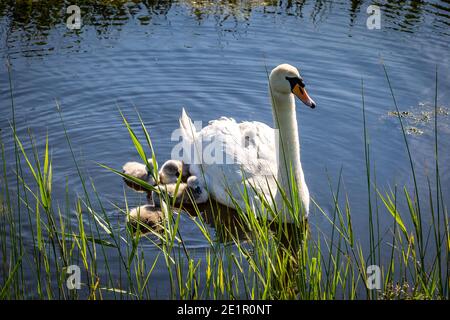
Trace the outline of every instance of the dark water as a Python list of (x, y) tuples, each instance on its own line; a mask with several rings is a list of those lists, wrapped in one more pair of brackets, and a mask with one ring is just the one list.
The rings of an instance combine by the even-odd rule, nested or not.
[[(69, 152), (55, 104), (55, 98), (61, 103), (66, 126), (83, 171), (92, 177), (114, 222), (124, 219), (109, 201), (125, 207), (121, 179), (94, 164), (99, 161), (119, 169), (124, 162), (139, 159), (119, 115), (118, 107), (137, 125), (136, 107), (150, 130), (160, 164), (169, 157), (172, 146), (170, 135), (177, 126), (181, 108), (185, 107), (194, 120), (208, 121), (223, 115), (242, 120), (256, 120), (271, 124), (272, 118), (268, 96), (265, 66), (270, 69), (281, 63), (290, 63), (300, 69), (311, 95), (319, 105), (314, 111), (298, 106), (303, 168), (312, 197), (331, 215), (333, 208), (328, 179), (335, 187), (342, 167), (344, 185), (350, 201), (357, 238), (366, 245), (368, 220), (362, 120), (361, 81), (363, 77), (372, 157), (378, 186), (383, 189), (396, 184), (411, 186), (412, 182), (405, 149), (397, 119), (388, 115), (394, 108), (380, 59), (387, 65), (400, 109), (419, 115), (430, 110), (434, 100), (436, 65), (439, 73), (438, 103), (445, 111), (439, 117), (441, 171), (444, 196), (450, 200), (450, 118), (445, 112), (450, 106), (450, 1), (231, 1), (144, 1), (124, 2), (78, 1), (82, 9), (83, 27), (77, 32), (66, 28), (63, 1), (43, 1), (13, 5), (14, 1), (1, 1), (0, 6), (1, 49), (0, 82), (0, 124), (10, 166), (8, 176), (13, 177), (13, 145), (8, 127), (11, 119), (7, 69), (4, 62), (9, 58), (11, 63), (18, 133), (24, 136), (30, 127), (42, 147), (47, 131), (52, 149), (55, 199), (63, 202), (66, 179), (73, 194), (82, 194), (82, 188)], [(422, 134), (408, 135), (420, 186), (425, 190), (426, 176), (434, 173), (433, 122), (407, 119), (408, 125), (418, 128)], [(207, 244), (195, 226), (187, 217), (183, 217), (182, 233), (187, 247), (200, 256)], [(373, 3), (382, 6), (381, 30), (368, 30), (366, 8)], [(330, 228), (325, 218), (313, 206), (310, 220), (315, 229), (328, 233)], [(163, 297), (167, 279), (162, 264), (152, 277), (154, 287)], [(139, 205), (146, 199), (127, 189), (130, 205)], [(392, 218), (382, 211), (380, 222), (382, 233), (392, 224)], [(147, 256), (151, 262), (158, 250), (149, 241)]]

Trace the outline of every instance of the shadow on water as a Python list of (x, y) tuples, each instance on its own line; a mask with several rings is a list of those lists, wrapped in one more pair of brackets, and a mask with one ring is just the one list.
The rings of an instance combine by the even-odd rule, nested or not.
[[(219, 243), (226, 244), (235, 242), (250, 241), (256, 236), (252, 231), (252, 227), (236, 210), (223, 205), (212, 199), (203, 204), (193, 204), (188, 201), (184, 201), (183, 203), (172, 208), (173, 212), (184, 215), (189, 219), (201, 219), (202, 222), (214, 230), (215, 235), (214, 240)], [(291, 223), (265, 222), (258, 218), (258, 224), (264, 225), (266, 223), (268, 227), (276, 237), (283, 248), (293, 250), (297, 250), (298, 241), (295, 239), (300, 239), (304, 231), (308, 237), (310, 233), (309, 225), (307, 219), (299, 225)], [(164, 214), (160, 208), (153, 205), (150, 198), (146, 206), (148, 210), (142, 212), (139, 219), (140, 223), (139, 232), (145, 235), (152, 233), (164, 234), (163, 222)], [(137, 230), (137, 220), (132, 220), (130, 227), (136, 232)], [(129, 187), (139, 192), (143, 190), (127, 184)]]
[[(249, 240), (251, 238), (250, 231), (240, 217), (236, 210), (227, 207), (213, 200), (203, 204), (197, 204), (195, 205), (184, 203), (171, 209), (174, 213), (184, 215), (189, 219), (201, 219), (203, 223), (215, 230), (215, 237), (214, 241), (221, 243), (231, 243), (233, 239), (241, 241)], [(149, 209), (143, 212), (139, 218), (140, 223), (139, 232), (145, 235), (152, 233), (157, 233), (162, 235), (164, 232), (163, 224), (164, 214), (160, 208), (153, 205), (150, 200), (150, 204), (145, 206)], [(138, 224), (132, 218), (130, 226), (136, 233)]]
[[(418, 0), (400, 1), (396, 0), (374, 1), (353, 0), (347, 3), (324, 0), (308, 1), (304, 0), (296, 1), (274, 1), (248, 0), (220, 1), (202, 0), (198, 1), (186, 0), (173, 1), (169, 0), (162, 1), (150, 0), (139, 1), (111, 0), (96, 0), (92, 1), (82, 0), (76, 3), (81, 8), (82, 18), (82, 29), (73, 31), (66, 28), (62, 29), (65, 37), (74, 37), (73, 43), (79, 42), (78, 37), (92, 27), (99, 38), (107, 38), (111, 32), (120, 31), (123, 26), (132, 21), (141, 26), (151, 25), (155, 16), (166, 16), (182, 7), (200, 24), (207, 18), (213, 17), (217, 27), (223, 31), (234, 32), (238, 31), (250, 22), (251, 15), (255, 13), (266, 15), (281, 15), (295, 16), (302, 19), (310, 19), (314, 24), (318, 24), (326, 20), (333, 10), (347, 10), (349, 17), (348, 25), (351, 29), (360, 17), (365, 19), (367, 15), (366, 8), (372, 4), (379, 5), (382, 10), (385, 27), (391, 30), (413, 33), (420, 28), (422, 24), (430, 22), (437, 32), (443, 35), (449, 35), (447, 29), (450, 24), (450, 7), (447, 1), (422, 1)], [(26, 1), (5, 0), (0, 3), (0, 26), (2, 43), (8, 48), (17, 41), (43, 46), (49, 43), (47, 39), (50, 35), (51, 31), (64, 26), (69, 15), (66, 11), (69, 4), (64, 0)]]

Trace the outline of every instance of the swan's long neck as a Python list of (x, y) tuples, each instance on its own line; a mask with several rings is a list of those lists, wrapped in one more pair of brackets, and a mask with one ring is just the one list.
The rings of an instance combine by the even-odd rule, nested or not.
[[(304, 202), (307, 191), (300, 159), (300, 147), (298, 129), (295, 106), (295, 102), (293, 94), (281, 94), (275, 92), (271, 94), (272, 100), (273, 113), (275, 128), (278, 135), (276, 138), (277, 144), (276, 148), (278, 165), (278, 171), (277, 175), (278, 181), (288, 196), (293, 200), (294, 193), (292, 189), (292, 176), (294, 177), (295, 183), (299, 188), (298, 193), (304, 206), (310, 206)], [(277, 202), (282, 200), (280, 199), (281, 195), (277, 191)]]

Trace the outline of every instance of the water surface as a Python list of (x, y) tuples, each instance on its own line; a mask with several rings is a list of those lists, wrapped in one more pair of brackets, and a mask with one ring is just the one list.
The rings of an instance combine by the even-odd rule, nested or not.
[[(312, 197), (330, 214), (334, 211), (329, 183), (336, 187), (341, 168), (343, 175), (343, 185), (349, 197), (357, 237), (365, 245), (368, 241), (367, 187), (363, 140), (361, 84), (363, 78), (372, 163), (376, 169), (377, 184), (381, 189), (403, 184), (412, 187), (410, 170), (398, 120), (388, 114), (395, 109), (380, 60), (386, 64), (400, 109), (419, 113), (432, 110), (435, 88), (435, 68), (439, 72), (438, 104), (445, 109), (450, 107), (450, 3), (446, 1), (184, 1), (141, 1), (125, 2), (80, 1), (83, 18), (82, 30), (73, 31), (66, 28), (63, 1), (20, 2), (4, 1), (0, 4), (0, 53), (2, 60), (0, 67), (0, 125), (9, 163), (7, 175), (14, 178), (14, 145), (8, 127), (12, 119), (6, 61), (11, 63), (18, 133), (24, 137), (29, 127), (42, 148), (47, 132), (52, 148), (55, 199), (63, 204), (66, 182), (73, 194), (82, 194), (82, 188), (64, 136), (55, 101), (60, 102), (65, 123), (83, 172), (92, 177), (113, 221), (123, 224), (124, 218), (112, 203), (125, 208), (121, 179), (95, 164), (101, 162), (116, 168), (138, 157), (120, 117), (118, 107), (137, 125), (136, 108), (140, 113), (151, 133), (159, 163), (168, 159), (174, 143), (170, 138), (172, 131), (177, 128), (181, 109), (185, 107), (193, 119), (206, 122), (224, 115), (240, 120), (254, 120), (272, 124), (266, 71), (281, 63), (289, 63), (299, 68), (309, 91), (318, 106), (314, 111), (298, 104), (302, 164)], [(433, 121), (424, 123), (408, 123), (420, 128), (423, 133), (408, 135), (420, 186), (426, 186), (426, 176), (434, 173)], [(443, 195), (449, 199), (450, 175), (450, 118), (444, 114), (438, 117)], [(189, 218), (183, 215), (182, 233), (187, 247), (201, 257), (208, 245)], [(380, 5), (382, 11), (381, 30), (368, 30), (366, 8), (373, 3)], [(153, 287), (160, 297), (166, 296), (167, 280), (166, 267), (162, 263), (152, 276)], [(325, 218), (313, 206), (310, 220), (314, 230), (329, 233), (330, 227)], [(130, 206), (145, 203), (145, 197), (126, 189)], [(380, 217), (381, 231), (388, 232), (393, 220), (384, 212)], [(149, 242), (146, 246), (146, 258), (151, 262), (159, 251)]]

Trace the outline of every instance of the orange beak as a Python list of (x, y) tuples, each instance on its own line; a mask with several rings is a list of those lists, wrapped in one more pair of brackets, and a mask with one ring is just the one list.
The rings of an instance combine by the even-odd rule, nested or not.
[(296, 96), (306, 105), (312, 108), (315, 108), (316, 106), (315, 102), (311, 99), (306, 90), (303, 86), (303, 88), (298, 84), (296, 84), (292, 90), (292, 93)]

